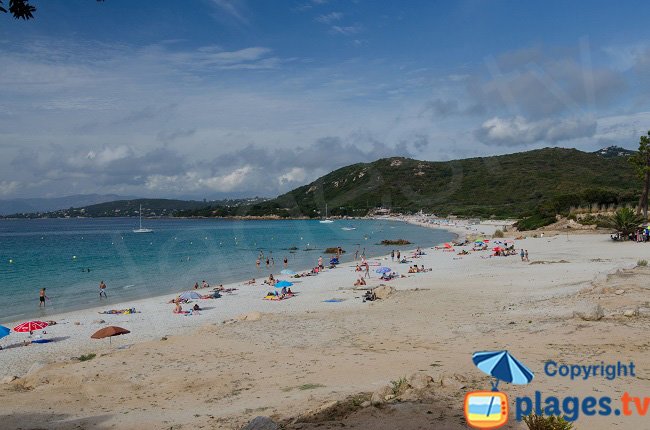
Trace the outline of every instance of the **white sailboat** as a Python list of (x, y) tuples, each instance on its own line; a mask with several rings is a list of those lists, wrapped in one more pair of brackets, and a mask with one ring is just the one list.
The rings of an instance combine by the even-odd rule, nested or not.
[(321, 223), (327, 224), (335, 222), (334, 221), (329, 219), (328, 216), (328, 208), (326, 203), (325, 214), (325, 219), (318, 221)]
[(132, 231), (135, 233), (152, 233), (153, 231), (152, 229), (144, 228), (142, 226), (142, 205), (140, 205), (139, 212), (139, 228)]

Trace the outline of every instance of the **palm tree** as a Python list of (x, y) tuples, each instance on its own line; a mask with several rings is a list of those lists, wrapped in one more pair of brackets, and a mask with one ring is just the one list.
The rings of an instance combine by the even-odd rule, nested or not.
[(648, 131), (647, 135), (640, 137), (639, 149), (635, 154), (631, 156), (629, 160), (633, 165), (639, 176), (643, 181), (643, 190), (639, 202), (637, 213), (643, 213), (644, 219), (648, 220), (648, 202), (650, 190), (650, 131)]
[(640, 225), (644, 222), (644, 217), (636, 213), (631, 208), (621, 208), (616, 211), (614, 215), (610, 217), (609, 223), (610, 227), (615, 228), (625, 238), (631, 233), (635, 232)]

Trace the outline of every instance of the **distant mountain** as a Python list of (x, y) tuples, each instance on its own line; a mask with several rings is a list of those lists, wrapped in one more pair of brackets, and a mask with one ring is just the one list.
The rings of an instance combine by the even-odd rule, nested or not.
[(133, 198), (129, 197), (114, 195), (86, 194), (84, 195), (75, 195), (53, 198), (34, 198), (14, 199), (0, 200), (0, 215), (5, 215), (21, 213), (26, 213), (45, 212), (68, 208), (85, 206), (117, 200)]
[(76, 217), (121, 217), (138, 216), (141, 205), (144, 217), (160, 217), (177, 215), (181, 211), (196, 210), (211, 205), (229, 207), (236, 207), (243, 204), (250, 204), (265, 200), (260, 198), (251, 199), (230, 199), (214, 201), (206, 201), (163, 199), (124, 199), (99, 203), (86, 206), (61, 209), (52, 211), (12, 214), (7, 216), (22, 218), (53, 218)]
[(573, 206), (632, 202), (638, 199), (639, 181), (625, 157), (606, 158), (598, 154), (560, 148), (547, 148), (520, 153), (441, 162), (422, 161), (400, 157), (382, 159), (369, 163), (359, 163), (338, 169), (314, 181), (268, 201), (232, 210), (220, 207), (210, 212), (215, 216), (242, 215), (292, 217), (319, 217), (324, 215), (326, 203), (331, 216), (362, 216), (381, 207), (390, 209), (394, 212), (411, 213), (421, 210), (440, 215), (516, 217), (540, 216), (547, 220)]
[(593, 153), (606, 158), (621, 157), (627, 157), (635, 153), (635, 151), (626, 149), (618, 146), (608, 146), (610, 147), (603, 148)]

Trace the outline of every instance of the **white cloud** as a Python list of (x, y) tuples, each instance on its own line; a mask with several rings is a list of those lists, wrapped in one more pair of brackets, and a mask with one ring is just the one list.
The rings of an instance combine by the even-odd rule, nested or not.
[(295, 167), (278, 177), (278, 182), (280, 185), (284, 185), (288, 183), (302, 183), (307, 177), (307, 173), (305, 169), (301, 167)]
[(0, 195), (3, 196), (7, 196), (13, 194), (18, 188), (20, 184), (19, 182), (15, 181), (0, 181)]
[(530, 121), (520, 116), (508, 118), (494, 117), (485, 121), (475, 132), (477, 139), (489, 145), (515, 146), (532, 144), (542, 142), (553, 144), (563, 141), (594, 136), (596, 129), (596, 122), (589, 118), (565, 119)]
[(339, 12), (331, 12), (331, 13), (320, 15), (316, 18), (316, 21), (326, 24), (330, 24), (341, 20), (343, 16), (343, 14)]
[(356, 25), (344, 26), (335, 25), (331, 27), (331, 32), (335, 34), (339, 34), (343, 35), (348, 36), (360, 33), (363, 29), (362, 25), (354, 24)]
[(243, 6), (241, 1), (233, 0), (209, 0), (211, 4), (221, 11), (226, 13), (240, 23), (245, 24), (249, 24), (249, 20), (244, 14), (242, 10)]

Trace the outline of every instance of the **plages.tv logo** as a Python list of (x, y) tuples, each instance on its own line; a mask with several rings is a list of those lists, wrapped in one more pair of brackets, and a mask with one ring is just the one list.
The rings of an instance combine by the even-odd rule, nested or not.
[(483, 372), (495, 378), (491, 391), (474, 391), (466, 394), (464, 404), (464, 412), (467, 424), (473, 428), (482, 429), (494, 429), (505, 425), (508, 421), (509, 410), (507, 394), (498, 391), (498, 385), (500, 381), (516, 384), (527, 384), (533, 380), (534, 375), (529, 369), (516, 359), (507, 351), (487, 351), (474, 353), (472, 358), (475, 365)]

